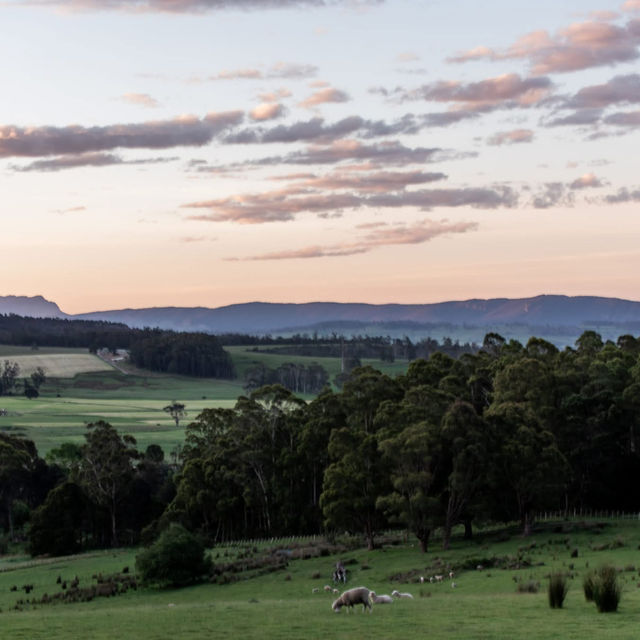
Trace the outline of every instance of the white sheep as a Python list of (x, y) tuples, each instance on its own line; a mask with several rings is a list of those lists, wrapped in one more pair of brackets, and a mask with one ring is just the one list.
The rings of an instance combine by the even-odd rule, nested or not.
[(391, 595), (398, 598), (402, 598), (413, 599), (413, 595), (407, 592), (400, 592), (396, 590), (394, 590)]
[(451, 571), (449, 573), (449, 579), (453, 579), (454, 577), (454, 573), (455, 572)]
[(370, 590), (365, 587), (356, 587), (348, 590), (344, 592), (332, 603), (332, 610), (338, 613), (343, 606), (348, 606), (348, 611), (356, 605), (361, 603), (363, 606), (363, 613), (368, 607), (370, 614), (372, 610), (370, 599)]
[(333, 594), (338, 594), (340, 593), (338, 589), (337, 588), (333, 588), (332, 591)]
[(332, 587), (329, 585), (324, 585), (323, 589), (327, 592), (331, 592), (332, 591)]
[(377, 604), (384, 604), (393, 603), (393, 598), (387, 594), (377, 595), (374, 591), (370, 591), (370, 596), (372, 603)]
[(420, 576), (420, 579), (419, 580), (421, 584), (424, 583), (425, 579), (424, 576)]
[(319, 593), (319, 591), (320, 591), (318, 587), (316, 587), (312, 589), (312, 593), (315, 594), (315, 593)]
[(438, 582), (442, 582), (443, 580), (443, 575), (435, 575), (435, 581)]

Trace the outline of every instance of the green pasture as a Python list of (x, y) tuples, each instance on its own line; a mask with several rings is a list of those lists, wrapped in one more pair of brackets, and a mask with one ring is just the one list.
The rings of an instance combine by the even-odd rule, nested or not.
[[(603, 522), (604, 527), (594, 527), (595, 523), (561, 522), (540, 525), (532, 537), (523, 540), (515, 529), (479, 534), (471, 543), (455, 537), (451, 550), (444, 552), (437, 548), (437, 539), (429, 553), (423, 555), (411, 540), (370, 551), (359, 549), (332, 556), (290, 561), (287, 569), (225, 585), (205, 584), (178, 590), (161, 591), (141, 589), (111, 598), (102, 598), (80, 604), (24, 605), (20, 611), (13, 609), (18, 599), (27, 597), (19, 588), (24, 584), (34, 584), (33, 597), (58, 592), (57, 575), (69, 580), (78, 575), (80, 586), (91, 584), (92, 574), (119, 572), (125, 565), (133, 570), (136, 550), (128, 549), (60, 558), (30, 559), (24, 556), (0, 557), (0, 622), (5, 637), (39, 639), (136, 637), (140, 640), (178, 638), (345, 639), (401, 640), (424, 637), (462, 639), (502, 640), (515, 638), (583, 640), (587, 638), (637, 639), (640, 616), (640, 590), (638, 586), (640, 523), (636, 520)], [(393, 589), (412, 593), (415, 599), (374, 606), (373, 614), (333, 612), (330, 605), (335, 596), (324, 591), (336, 559), (344, 560), (350, 572), (348, 587), (363, 585), (380, 593), (390, 594)], [(623, 596), (617, 613), (599, 614), (594, 604), (585, 601), (581, 581), (588, 570), (606, 562), (618, 567)], [(545, 589), (549, 572), (562, 571), (570, 575), (570, 588), (563, 610), (550, 610)], [(538, 593), (517, 593), (517, 583), (531, 581), (541, 583)], [(446, 574), (453, 569), (453, 581), (446, 577), (442, 583), (419, 583), (419, 577)], [(212, 549), (214, 561), (225, 560), (226, 547)], [(496, 561), (513, 563), (511, 569), (487, 566)], [(577, 548), (578, 558), (570, 557)], [(288, 542), (279, 542), (286, 550)]]
[[(119, 370), (83, 349), (44, 347), (37, 349), (0, 345), (0, 361), (7, 359), (19, 362), (22, 377), (29, 375), (38, 365), (44, 368), (47, 378), (37, 399), (29, 400), (22, 395), (0, 396), (0, 407), (7, 415), (0, 415), (0, 429), (32, 439), (43, 456), (51, 449), (66, 441), (83, 443), (86, 423), (107, 420), (122, 432), (133, 435), (143, 451), (149, 444), (161, 445), (167, 454), (184, 441), (184, 427), (205, 408), (233, 406), (237, 398), (244, 393), (243, 384), (246, 369), (260, 362), (273, 369), (286, 362), (310, 363), (316, 361), (326, 368), (332, 380), (340, 371), (340, 358), (308, 358), (251, 352), (248, 347), (229, 347), (239, 377), (232, 381), (157, 374), (122, 364)], [(174, 399), (186, 405), (187, 415), (178, 428), (163, 408)], [(406, 363), (386, 363), (367, 359), (363, 364), (371, 364), (392, 376), (406, 370)]]

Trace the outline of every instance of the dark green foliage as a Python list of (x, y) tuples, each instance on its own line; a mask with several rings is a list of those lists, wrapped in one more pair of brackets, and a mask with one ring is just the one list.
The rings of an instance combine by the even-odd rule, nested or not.
[(609, 565), (603, 565), (595, 573), (593, 585), (593, 599), (599, 612), (616, 612), (621, 598), (621, 588), (618, 582), (616, 569)]
[(29, 537), (29, 550), (32, 556), (47, 554), (55, 556), (66, 555), (77, 552), (81, 549), (82, 525), (86, 516), (87, 504), (86, 498), (79, 486), (72, 482), (64, 482), (49, 493), (45, 502), (32, 513)]
[(566, 575), (562, 573), (552, 573), (549, 577), (548, 592), (549, 606), (554, 609), (562, 608), (569, 588)]
[(208, 334), (200, 333), (178, 333), (170, 331), (150, 330), (145, 330), (138, 333), (130, 344), (130, 359), (136, 366), (156, 371), (185, 375), (205, 377), (228, 378), (234, 378), (233, 364), (229, 355), (222, 347), (216, 337)]
[(194, 583), (208, 573), (211, 567), (211, 559), (205, 555), (205, 548), (199, 538), (185, 529), (182, 525), (173, 524), (165, 530), (152, 546), (140, 553), (136, 558), (136, 569), (143, 583), (160, 587), (179, 587)]

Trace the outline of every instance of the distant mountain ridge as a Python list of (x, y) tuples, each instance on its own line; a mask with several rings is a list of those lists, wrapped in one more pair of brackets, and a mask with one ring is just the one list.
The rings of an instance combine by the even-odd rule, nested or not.
[(475, 327), (480, 329), (508, 325), (525, 325), (529, 327), (556, 329), (571, 328), (573, 332), (598, 325), (631, 326), (640, 331), (640, 302), (621, 299), (592, 296), (539, 295), (531, 298), (513, 299), (506, 298), (476, 299), (426, 304), (381, 304), (321, 302), (301, 303), (280, 303), (252, 302), (215, 308), (199, 307), (161, 307), (99, 311), (72, 315), (63, 313), (56, 304), (38, 296), (32, 298), (11, 296), (0, 297), (0, 313), (16, 313), (21, 315), (121, 322), (133, 327), (156, 327), (181, 331), (202, 331), (214, 333), (242, 333), (257, 334), (299, 331), (312, 331), (317, 327), (329, 328), (333, 325), (354, 328), (376, 325), (380, 328), (394, 324), (400, 326), (425, 327), (440, 325)]
[(31, 317), (56, 318), (65, 318), (71, 317), (62, 312), (56, 303), (46, 300), (42, 295), (32, 296), (20, 296), (10, 295), (8, 296), (0, 296), (0, 313), (5, 314), (12, 314)]

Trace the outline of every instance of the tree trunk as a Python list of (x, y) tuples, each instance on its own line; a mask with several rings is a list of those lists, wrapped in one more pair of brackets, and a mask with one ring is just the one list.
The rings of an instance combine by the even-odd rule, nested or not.
[(464, 540), (470, 540), (473, 538), (472, 519), (470, 518), (464, 518), (463, 522), (464, 526)]
[(416, 532), (416, 536), (418, 539), (421, 553), (426, 553), (428, 550), (428, 544), (430, 536), (431, 530), (429, 529), (422, 529)]
[(443, 527), (443, 543), (442, 547), (444, 551), (449, 550), (450, 546), (452, 527), (451, 523), (448, 520)]

